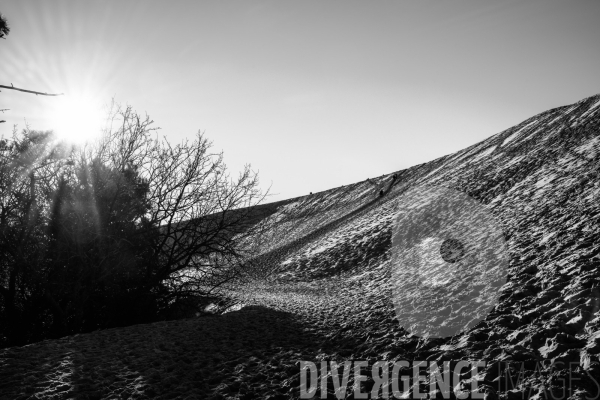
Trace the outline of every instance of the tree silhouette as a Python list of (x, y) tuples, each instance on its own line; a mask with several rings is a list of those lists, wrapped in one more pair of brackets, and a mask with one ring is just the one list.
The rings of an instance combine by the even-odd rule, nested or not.
[(8, 23), (5, 17), (0, 13), (0, 38), (1, 38), (5, 39), (5, 36), (9, 34), (10, 30)]
[(155, 138), (151, 120), (140, 116), (129, 107), (117, 107), (111, 110), (110, 126), (99, 140), (81, 148), (57, 143), (52, 132), (23, 131), (0, 141), (0, 346), (21, 345), (40, 340), (99, 329), (187, 316), (203, 310), (206, 302), (216, 298), (225, 298), (228, 291), (252, 275), (262, 231), (269, 227), (258, 224), (256, 206), (265, 196), (259, 189), (257, 175), (248, 166), (237, 176), (229, 176), (222, 154), (211, 150), (211, 143), (200, 133), (191, 141), (172, 145), (164, 139)]

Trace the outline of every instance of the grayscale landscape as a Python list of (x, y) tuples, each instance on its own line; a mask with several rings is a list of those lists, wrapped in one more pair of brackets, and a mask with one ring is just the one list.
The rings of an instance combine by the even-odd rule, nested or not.
[(545, 1), (325, 0), (91, 0), (5, 1), (0, 6), (0, 400), (196, 399), (201, 400), (368, 399), (600, 400), (600, 3), (596, 0)]

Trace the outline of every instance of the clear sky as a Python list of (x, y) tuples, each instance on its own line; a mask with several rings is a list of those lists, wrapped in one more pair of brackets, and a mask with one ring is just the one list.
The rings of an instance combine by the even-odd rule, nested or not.
[[(273, 201), (328, 189), (415, 165), (467, 147), (547, 109), (571, 103), (600, 92), (600, 1), (359, 1), (43, 1), (4, 1), (0, 5), (0, 11), (8, 20), (12, 32), (0, 44), (0, 84), (47, 92), (76, 93), (106, 104), (112, 98), (150, 116), (172, 143), (194, 137), (198, 130), (204, 131), (217, 150), (224, 150), (226, 163), (234, 173), (248, 163), (259, 172), (264, 188), (272, 184)], [(1, 115), (0, 134), (9, 135), (14, 124), (24, 127), (25, 119), (32, 129), (52, 129), (52, 105), (58, 99), (1, 89), (0, 108), (11, 108)]]

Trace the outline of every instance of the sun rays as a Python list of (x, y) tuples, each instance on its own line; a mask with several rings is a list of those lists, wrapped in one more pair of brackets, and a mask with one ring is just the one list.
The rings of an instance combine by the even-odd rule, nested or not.
[(51, 117), (53, 129), (56, 135), (57, 139), (73, 144), (82, 144), (98, 137), (101, 131), (104, 114), (100, 102), (92, 96), (88, 95), (66, 95), (57, 99), (52, 106), (52, 110)]

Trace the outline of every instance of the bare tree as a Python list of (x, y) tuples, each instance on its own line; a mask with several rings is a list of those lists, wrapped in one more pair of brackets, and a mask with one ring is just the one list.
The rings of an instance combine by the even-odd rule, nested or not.
[[(157, 128), (152, 127), (153, 122), (148, 117), (142, 118), (129, 107), (123, 108), (113, 105), (111, 125), (102, 139), (87, 150), (86, 157), (100, 160), (102, 164), (121, 171), (131, 167), (148, 186), (147, 201), (150, 207), (142, 219), (144, 228), (137, 232), (152, 241), (146, 244), (152, 250), (156, 265), (147, 277), (155, 287), (162, 286), (165, 291), (164, 302), (171, 304), (190, 298), (212, 296), (227, 284), (239, 279), (244, 268), (250, 268), (250, 261), (257, 251), (256, 239), (259, 235), (255, 208), (266, 196), (259, 188), (258, 176), (248, 165), (234, 178), (227, 172), (222, 153), (212, 151), (212, 145), (200, 131), (193, 140), (174, 145), (163, 139), (153, 137)], [(147, 230), (151, 230), (155, 233), (149, 236)]]

